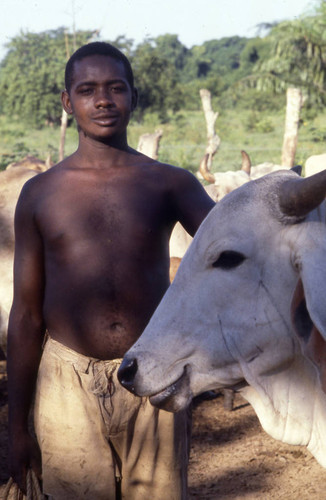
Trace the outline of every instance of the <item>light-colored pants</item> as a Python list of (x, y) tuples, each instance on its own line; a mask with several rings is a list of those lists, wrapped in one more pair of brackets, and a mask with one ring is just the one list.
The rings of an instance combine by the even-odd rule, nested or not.
[(84, 356), (49, 338), (45, 345), (38, 375), (35, 406), (35, 428), (42, 455), (43, 481), (44, 492), (57, 500), (115, 500), (119, 498), (130, 500), (183, 500), (187, 498), (187, 472), (190, 426), (189, 412), (169, 413), (152, 407), (147, 398), (136, 398), (118, 383), (116, 373), (121, 360), (102, 361)]

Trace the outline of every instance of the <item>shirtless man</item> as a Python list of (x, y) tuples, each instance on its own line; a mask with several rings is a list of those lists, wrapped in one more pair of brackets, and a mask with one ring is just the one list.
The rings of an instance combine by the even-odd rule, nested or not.
[[(138, 99), (129, 62), (121, 52), (106, 43), (96, 42), (80, 48), (67, 64), (62, 104), (67, 113), (74, 116), (78, 125), (79, 143), (76, 152), (46, 172), (30, 180), (24, 187), (17, 205), (15, 221), (16, 241), (14, 275), (14, 297), (8, 332), (10, 474), (24, 491), (26, 484), (26, 470), (31, 467), (41, 477), (41, 456), (44, 493), (56, 499), (113, 500), (117, 498), (151, 500), (186, 499), (187, 419), (184, 412), (175, 415), (153, 408), (146, 398), (136, 398), (117, 383), (116, 370), (124, 354), (140, 335), (169, 285), (169, 238), (175, 222), (179, 220), (191, 236), (214, 204), (195, 177), (187, 171), (155, 161), (128, 147), (126, 128)], [(35, 392), (34, 416), (38, 445), (28, 432), (28, 415)]]

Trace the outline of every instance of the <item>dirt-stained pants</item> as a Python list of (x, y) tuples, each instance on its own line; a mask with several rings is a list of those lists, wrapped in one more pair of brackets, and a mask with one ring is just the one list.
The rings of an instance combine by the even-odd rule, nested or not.
[(43, 485), (44, 492), (57, 500), (115, 500), (119, 498), (130, 500), (183, 500), (187, 498), (187, 470), (190, 428), (189, 412), (169, 413), (152, 407), (147, 398), (139, 398), (132, 395), (118, 383), (116, 373), (121, 360), (101, 361), (81, 355), (50, 338), (45, 346), (38, 374), (35, 408), (35, 428), (42, 453)]

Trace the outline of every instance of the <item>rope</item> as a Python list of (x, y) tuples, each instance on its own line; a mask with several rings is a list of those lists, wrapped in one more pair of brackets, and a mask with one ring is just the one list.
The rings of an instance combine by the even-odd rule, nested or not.
[(42, 494), (40, 486), (39, 481), (32, 469), (27, 472), (26, 483), (27, 481), (27, 496), (21, 491), (16, 483), (14, 483), (12, 478), (9, 479), (5, 488), (3, 500), (45, 500), (45, 496)]
[(31, 472), (33, 486), (34, 496), (32, 499), (29, 500), (34, 500), (34, 498), (37, 500), (44, 500), (45, 498), (46, 497), (42, 494), (40, 486), (40, 483), (36, 475), (32, 469)]
[(5, 488), (4, 495), (4, 500), (7, 500), (9, 495), (10, 490), (13, 484), (13, 480), (14, 479), (10, 478), (7, 483)]

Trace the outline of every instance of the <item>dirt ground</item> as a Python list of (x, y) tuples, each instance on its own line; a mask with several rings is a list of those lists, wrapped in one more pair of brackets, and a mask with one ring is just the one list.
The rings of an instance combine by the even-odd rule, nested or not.
[[(326, 500), (326, 470), (322, 468), (304, 447), (286, 445), (270, 438), (261, 428), (252, 408), (237, 394), (233, 412), (227, 412), (223, 407), (223, 398), (220, 396), (215, 399), (200, 402), (193, 409), (193, 434), (189, 472), (190, 499), (203, 500), (214, 499), (236, 500), (240, 499), (251, 500), (255, 499), (274, 500)], [(7, 460), (7, 391), (5, 362), (0, 360), (0, 496), (8, 479)]]

